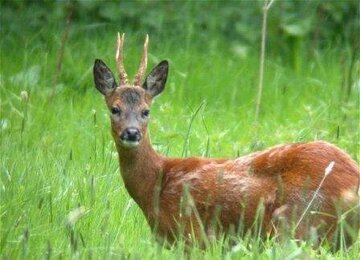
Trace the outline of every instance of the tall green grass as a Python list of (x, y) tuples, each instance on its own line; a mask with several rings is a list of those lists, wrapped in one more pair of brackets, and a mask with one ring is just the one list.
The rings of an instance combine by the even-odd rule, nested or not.
[[(101, 97), (93, 86), (92, 67), (95, 58), (102, 58), (110, 67), (115, 68), (114, 55), (115, 31), (99, 28), (80, 26), (72, 29), (65, 51), (63, 68), (58, 85), (53, 86), (57, 50), (60, 45), (61, 34), (58, 28), (46, 27), (41, 31), (12, 35), (1, 35), (0, 102), (0, 249), (2, 258), (67, 258), (74, 257), (151, 259), (185, 258), (183, 242), (169, 250), (156, 243), (140, 210), (127, 193), (120, 178), (116, 152), (110, 135), (108, 115)], [(316, 54), (312, 59), (303, 59), (301, 73), (297, 74), (285, 66), (281, 60), (270, 58), (266, 61), (265, 86), (258, 129), (253, 128), (258, 67), (258, 57), (255, 51), (245, 57), (237, 56), (228, 45), (217, 38), (199, 46), (192, 34), (183, 42), (150, 34), (149, 68), (164, 58), (170, 60), (170, 74), (164, 94), (156, 99), (152, 109), (150, 130), (152, 141), (157, 150), (170, 156), (195, 155), (219, 157), (233, 157), (275, 144), (322, 139), (332, 142), (345, 150), (356, 160), (360, 159), (359, 112), (359, 85), (354, 87), (353, 94), (345, 104), (341, 98), (343, 69), (337, 49)], [(225, 239), (220, 239), (204, 252), (196, 247), (191, 250), (192, 257), (268, 259), (289, 259), (322, 257), (355, 259), (359, 252), (360, 239), (347, 251), (332, 252), (326, 245), (314, 250), (308, 242), (261, 240), (256, 237), (235, 238), (235, 243), (231, 244)], [(125, 51), (125, 64), (130, 75), (134, 74), (139, 61), (143, 36), (142, 32), (127, 35)], [(21, 91), (28, 91), (28, 99), (20, 96)], [(54, 87), (56, 96), (48, 100)]]

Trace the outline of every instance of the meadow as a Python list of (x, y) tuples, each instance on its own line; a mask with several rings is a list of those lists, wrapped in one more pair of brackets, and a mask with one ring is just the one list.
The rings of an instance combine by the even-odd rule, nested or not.
[[(11, 34), (1, 31), (0, 108), (0, 254), (3, 259), (76, 258), (114, 259), (162, 259), (185, 258), (183, 241), (168, 250), (157, 244), (140, 210), (128, 194), (120, 177), (116, 150), (111, 137), (108, 113), (101, 96), (94, 87), (92, 69), (95, 58), (102, 58), (115, 72), (115, 37), (118, 27), (100, 24), (73, 26), (66, 44), (61, 70), (56, 69), (63, 28), (52, 24), (36, 31), (26, 30)], [(152, 142), (158, 151), (169, 156), (180, 157), (188, 156), (235, 157), (274, 145), (284, 143), (324, 140), (335, 144), (346, 151), (359, 163), (360, 157), (359, 95), (360, 91), (359, 78), (355, 79), (351, 94), (347, 94), (344, 78), (347, 72), (343, 60), (350, 59), (346, 50), (331, 48), (315, 52), (310, 58), (303, 56), (299, 57), (300, 70), (294, 71), (283, 59), (269, 55), (266, 60), (264, 88), (258, 125), (254, 126), (255, 106), (259, 69), (258, 45), (244, 54), (233, 48), (224, 40), (212, 38), (205, 42), (196, 41), (196, 33), (190, 31), (187, 38), (168, 38), (164, 35), (150, 34), (150, 42), (148, 71), (160, 61), (166, 58), (170, 63), (170, 73), (164, 93), (158, 97), (152, 107), (150, 129)], [(349, 248), (342, 248), (334, 253), (326, 243), (315, 250), (309, 241), (298, 242), (290, 238), (285, 241), (247, 236), (230, 245), (227, 239), (221, 239), (204, 251), (195, 246), (191, 251), (191, 257), (213, 259), (314, 259), (356, 259), (360, 252), (360, 238)], [(126, 32), (125, 65), (129, 75), (133, 75), (138, 65), (145, 32)]]

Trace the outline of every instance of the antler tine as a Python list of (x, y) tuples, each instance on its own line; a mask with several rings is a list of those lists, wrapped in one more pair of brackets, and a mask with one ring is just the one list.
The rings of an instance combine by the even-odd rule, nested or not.
[(142, 82), (142, 78), (146, 70), (147, 64), (147, 57), (148, 43), (149, 39), (148, 34), (147, 34), (145, 39), (143, 51), (143, 55), (140, 63), (138, 71), (134, 79), (134, 85), (136, 86), (140, 86)]
[(125, 34), (123, 33), (120, 37), (120, 33), (118, 31), (117, 38), (117, 43), (116, 58), (117, 68), (120, 80), (120, 84), (123, 85), (127, 84), (128, 82), (127, 74), (126, 73), (123, 62), (123, 52), (124, 38)]

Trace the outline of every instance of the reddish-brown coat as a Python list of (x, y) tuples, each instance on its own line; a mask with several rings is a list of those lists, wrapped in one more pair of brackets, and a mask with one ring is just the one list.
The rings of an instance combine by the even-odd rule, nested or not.
[[(325, 180), (313, 205), (312, 209), (320, 213), (313, 216), (309, 215), (308, 220), (302, 222), (296, 232), (297, 237), (302, 238), (306, 237), (309, 226), (323, 226), (317, 231), (331, 236), (338, 215), (335, 208), (335, 204), (342, 200), (343, 194), (349, 191), (353, 195), (353, 199), (342, 205), (344, 211), (354, 206), (358, 198), (356, 192), (359, 180), (359, 167), (351, 158), (338, 148), (328, 143), (319, 141), (310, 143), (285, 145), (277, 146), (261, 152), (257, 152), (235, 159), (181, 158), (168, 158), (158, 155), (152, 148), (147, 137), (140, 147), (131, 152), (118, 146), (121, 169), (125, 184), (131, 195), (141, 207), (152, 229), (159, 238), (172, 242), (178, 237), (182, 236), (187, 239), (192, 233), (198, 241), (202, 241), (204, 236), (208, 237), (221, 232), (236, 231), (242, 221), (244, 231), (248, 230), (254, 222), (259, 204), (262, 203), (264, 207), (263, 230), (269, 233), (281, 232), (282, 224), (278, 220), (278, 212), (281, 211), (281, 218), (290, 221), (297, 221), (312, 197), (324, 175), (325, 169), (331, 161), (335, 162), (334, 168)], [(138, 157), (137, 163), (128, 168), (130, 161)], [(135, 150), (142, 152), (135, 156)], [(133, 190), (139, 191), (136, 195)]]
[[(122, 61), (122, 46), (125, 38), (118, 36), (117, 60), (120, 82), (118, 87), (110, 70), (102, 60), (96, 60), (94, 66), (94, 79), (96, 87), (104, 96), (111, 115), (112, 134), (118, 151), (122, 178), (129, 193), (141, 208), (153, 231), (161, 239), (173, 242), (180, 236), (188, 240), (190, 233), (199, 241), (205, 241), (221, 232), (235, 232), (241, 225), (246, 232), (254, 223), (259, 205), (263, 207), (262, 229), (270, 234), (278, 234), (286, 230), (291, 223), (297, 223), (295, 235), (300, 238), (306, 238), (310, 226), (314, 227), (320, 235), (332, 236), (341, 212), (349, 210), (347, 215), (357, 231), (359, 223), (359, 185), (360, 173), (359, 166), (343, 151), (331, 144), (319, 141), (310, 143), (282, 145), (234, 159), (185, 158), (185, 159), (163, 157), (154, 150), (150, 142), (147, 130), (149, 108), (154, 97), (161, 93), (165, 87), (168, 71), (168, 61), (162, 61), (148, 75), (142, 86), (138, 85), (146, 66), (147, 39), (144, 46), (144, 54), (135, 85), (129, 85)], [(324, 172), (331, 162), (335, 163), (331, 173), (327, 176), (317, 194), (316, 192), (324, 177)], [(308, 213), (303, 221), (300, 217), (304, 212)], [(310, 211), (305, 211), (312, 200)]]

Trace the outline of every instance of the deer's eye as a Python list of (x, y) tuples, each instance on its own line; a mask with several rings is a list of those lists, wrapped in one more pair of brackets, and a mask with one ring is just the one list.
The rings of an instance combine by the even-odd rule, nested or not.
[(143, 110), (142, 113), (142, 117), (145, 118), (149, 117), (150, 112), (147, 108), (146, 110)]
[(111, 113), (114, 115), (118, 115), (122, 112), (121, 111), (118, 107), (115, 107), (111, 108)]

